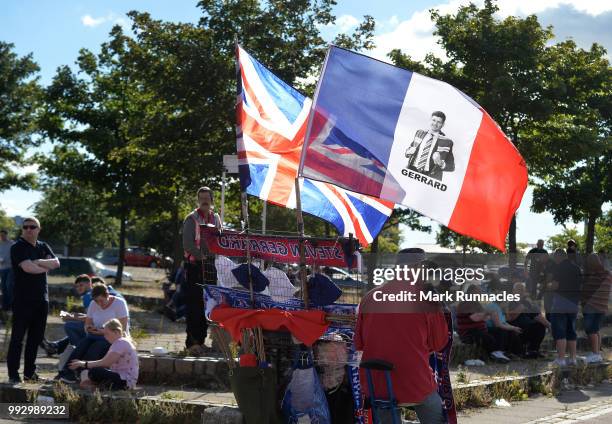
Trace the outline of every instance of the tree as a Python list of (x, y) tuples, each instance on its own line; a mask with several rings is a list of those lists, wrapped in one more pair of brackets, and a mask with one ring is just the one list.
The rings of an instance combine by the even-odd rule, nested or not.
[(43, 187), (43, 198), (34, 205), (34, 212), (43, 225), (44, 236), (46, 240), (64, 243), (68, 254), (82, 256), (85, 248), (96, 246), (109, 246), (116, 243), (119, 224), (117, 220), (110, 217), (95, 190), (88, 186), (78, 182), (56, 180), (46, 182)]
[(483, 242), (457, 233), (444, 226), (440, 226), (440, 230), (436, 233), (436, 242), (442, 246), (455, 249), (461, 249), (463, 254), (475, 252), (477, 249), (482, 252), (487, 253), (499, 253), (499, 250)]
[(527, 137), (538, 140), (540, 147), (550, 153), (542, 158), (535, 170), (539, 178), (535, 180), (534, 198), (532, 209), (537, 212), (550, 211), (556, 223), (587, 221), (587, 230), (585, 243), (586, 253), (592, 253), (595, 241), (595, 225), (602, 213), (603, 204), (612, 200), (612, 69), (606, 57), (606, 50), (595, 43), (589, 51), (579, 48), (570, 40), (551, 47), (547, 53), (547, 69), (550, 74), (549, 83), (550, 98), (556, 99), (553, 115), (548, 120), (535, 125)]
[(16, 230), (16, 224), (14, 220), (7, 215), (4, 209), (0, 208), (0, 229), (4, 229), (8, 231), (10, 237), (12, 233)]
[(581, 250), (584, 245), (585, 240), (583, 235), (576, 228), (572, 228), (564, 227), (563, 231), (559, 234), (550, 237), (546, 244), (552, 252), (556, 249), (567, 249), (567, 241), (571, 239), (575, 240), (577, 244), (579, 250)]
[(52, 83), (45, 91), (45, 112), (41, 119), (41, 127), (50, 140), (61, 143), (55, 146), (52, 156), (40, 159), (41, 168), (48, 175), (72, 181), (81, 181), (90, 185), (109, 208), (109, 212), (120, 221), (118, 278), (116, 285), (121, 283), (125, 245), (126, 219), (138, 204), (148, 173), (139, 161), (140, 151), (129, 142), (142, 136), (138, 130), (143, 117), (141, 85), (137, 84), (137, 74), (132, 65), (130, 50), (133, 40), (123, 34), (121, 27), (115, 26), (110, 33), (110, 41), (102, 44), (100, 53), (96, 55), (86, 49), (82, 49), (77, 60), (78, 74), (73, 73), (68, 66), (60, 67)]
[(595, 227), (595, 252), (604, 251), (609, 255), (612, 251), (612, 209), (609, 209), (602, 217), (598, 222)]
[(27, 148), (35, 144), (35, 139), (32, 138), (36, 128), (35, 122), (39, 102), (40, 88), (38, 84), (38, 75), (39, 67), (33, 60), (31, 54), (20, 58), (17, 54), (13, 52), (14, 45), (0, 41), (0, 192), (15, 186), (27, 189), (31, 188), (34, 181), (33, 174), (20, 175), (15, 171), (15, 167), (25, 165), (24, 155)]

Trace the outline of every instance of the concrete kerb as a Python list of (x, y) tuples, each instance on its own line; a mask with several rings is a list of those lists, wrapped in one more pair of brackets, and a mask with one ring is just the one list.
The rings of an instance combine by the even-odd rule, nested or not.
[[(612, 377), (612, 364), (604, 363), (595, 365), (550, 370), (526, 376), (504, 376), (494, 377), (488, 380), (454, 385), (454, 394), (458, 409), (489, 406), (494, 399), (503, 398), (509, 401), (522, 400), (533, 394), (541, 393), (552, 395), (558, 392), (566, 381), (578, 385), (596, 384)], [(140, 391), (130, 392), (105, 392), (98, 394), (77, 389), (72, 391), (75, 397), (70, 401), (88, 405), (92, 402), (97, 402), (98, 407), (114, 408), (111, 404), (116, 405), (115, 401), (124, 400), (140, 403), (144, 402), (154, 403), (150, 407), (162, 408), (165, 406), (180, 405), (185, 416), (185, 422), (193, 422), (238, 424), (243, 422), (238, 407), (197, 399), (164, 399), (162, 395), (151, 395)], [(41, 385), (31, 384), (14, 386), (3, 382), (0, 386), (0, 402), (32, 402), (40, 395), (51, 396), (60, 401), (66, 401), (58, 397), (58, 387), (67, 390), (66, 386), (58, 384), (54, 385), (47, 384)], [(107, 411), (101, 410), (97, 412), (102, 417), (106, 415)], [(196, 361), (191, 359), (185, 362), (191, 362), (195, 365)], [(102, 403), (96, 396), (107, 401)]]

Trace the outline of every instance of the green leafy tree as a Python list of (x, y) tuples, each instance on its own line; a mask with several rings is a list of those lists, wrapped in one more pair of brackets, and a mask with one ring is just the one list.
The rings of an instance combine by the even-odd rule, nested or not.
[(532, 209), (537, 212), (550, 211), (556, 223), (587, 221), (585, 248), (587, 253), (593, 252), (596, 222), (601, 217), (603, 205), (612, 200), (612, 71), (604, 48), (595, 44), (588, 50), (579, 48), (570, 40), (551, 47), (547, 53), (546, 69), (549, 74), (549, 97), (555, 99), (554, 113), (549, 119), (536, 125), (526, 136), (538, 141), (539, 147), (550, 153), (541, 157), (535, 173), (541, 178), (535, 180), (534, 198)]
[(16, 224), (14, 220), (6, 214), (6, 213), (4, 209), (0, 208), (0, 229), (4, 229), (8, 231), (9, 234), (9, 238), (16, 230)]
[(612, 253), (612, 209), (609, 209), (602, 217), (598, 222), (595, 227), (595, 251), (605, 251), (608, 255)]
[[(41, 159), (41, 167), (48, 175), (73, 181), (81, 181), (92, 186), (98, 195), (98, 199), (108, 205), (108, 211), (120, 221), (119, 239), (120, 257), (117, 275), (122, 275), (125, 246), (126, 220), (139, 202), (148, 173), (139, 158), (142, 153), (129, 142), (142, 136), (139, 130), (143, 117), (141, 86), (138, 82), (130, 51), (133, 40), (123, 34), (121, 27), (115, 26), (111, 32), (109, 41), (102, 44), (100, 53), (96, 55), (86, 49), (82, 49), (77, 60), (78, 74), (66, 66), (60, 67), (50, 86), (45, 90), (46, 110), (41, 119), (41, 126), (50, 140), (58, 143), (50, 156)], [(122, 283), (119, 277), (116, 284)]]
[(35, 214), (41, 222), (45, 239), (52, 242), (59, 242), (66, 246), (68, 255), (75, 255), (82, 256), (85, 248), (98, 246), (107, 247), (116, 243), (119, 224), (117, 219), (112, 217), (108, 214), (97, 193), (92, 187), (75, 182), (55, 180), (42, 185), (43, 198), (33, 206)]
[(444, 226), (440, 226), (440, 228), (436, 235), (436, 242), (442, 246), (455, 249), (460, 249), (464, 253), (472, 253), (478, 251), (488, 253), (499, 253), (499, 250), (483, 242), (457, 233)]
[[(455, 14), (442, 15), (434, 9), (430, 14), (435, 24), (435, 33), (449, 60), (444, 60), (429, 54), (421, 64), (397, 50), (391, 51), (390, 56), (396, 65), (408, 68), (445, 81), (455, 86), (476, 100), (497, 122), (519, 150), (529, 166), (533, 155), (541, 155), (545, 152), (526, 145), (527, 141), (522, 139), (521, 132), (533, 123), (546, 118), (552, 107), (551, 101), (541, 95), (544, 89), (544, 76), (541, 64), (546, 45), (553, 35), (551, 29), (542, 27), (535, 16), (520, 18), (511, 16), (501, 20), (494, 16), (498, 9), (494, 1), (487, 0), (482, 8), (472, 4), (460, 7)], [(509, 230), (509, 252), (516, 253), (516, 220), (514, 216)]]
[(578, 229), (572, 228), (564, 227), (563, 231), (559, 234), (550, 237), (546, 244), (548, 248), (552, 251), (559, 248), (562, 249), (567, 249), (567, 241), (571, 239), (575, 240), (577, 244), (579, 250), (582, 250), (585, 244), (585, 240), (584, 236), (580, 233)]
[(35, 144), (34, 134), (36, 129), (36, 116), (39, 104), (40, 88), (38, 84), (38, 75), (39, 67), (33, 60), (31, 54), (20, 58), (13, 50), (15, 45), (0, 41), (0, 192), (15, 186), (30, 190), (34, 182), (34, 174), (21, 175), (15, 171), (16, 167), (26, 165), (24, 157), (27, 148)]

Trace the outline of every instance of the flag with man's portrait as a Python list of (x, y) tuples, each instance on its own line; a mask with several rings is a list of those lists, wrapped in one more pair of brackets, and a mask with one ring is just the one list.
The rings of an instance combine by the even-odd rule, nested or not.
[(327, 182), (357, 192), (392, 201), (415, 210), (462, 234), (481, 240), (503, 250), (511, 219), (519, 205), (527, 185), (527, 168), (519, 152), (485, 110), (468, 96), (449, 84), (352, 52), (331, 46), (318, 86), (312, 126), (305, 153), (302, 175), (310, 179)]

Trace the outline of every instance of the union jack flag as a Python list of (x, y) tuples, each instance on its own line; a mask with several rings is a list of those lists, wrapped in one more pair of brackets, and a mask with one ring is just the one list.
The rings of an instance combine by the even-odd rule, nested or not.
[[(237, 149), (239, 161), (240, 178), (243, 190), (266, 201), (283, 207), (296, 208), (295, 183), (312, 101), (281, 80), (239, 46), (237, 50), (239, 96), (237, 100)], [(351, 233), (366, 247), (379, 232), (393, 210), (394, 203), (349, 191), (327, 183), (304, 179), (301, 189), (302, 211), (326, 220), (336, 227), (340, 234), (347, 236)], [(314, 126), (317, 132), (330, 131), (324, 122)], [(342, 153), (333, 151), (334, 146), (330, 146), (329, 157)]]

